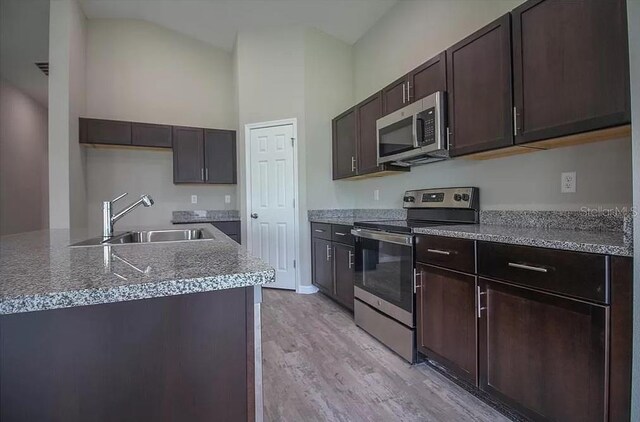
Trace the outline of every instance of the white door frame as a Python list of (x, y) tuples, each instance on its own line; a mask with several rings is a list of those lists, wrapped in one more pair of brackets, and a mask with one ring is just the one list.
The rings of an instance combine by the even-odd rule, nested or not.
[(246, 201), (247, 241), (247, 249), (250, 253), (252, 249), (252, 225), (251, 212), (252, 208), (251, 183), (251, 130), (286, 125), (292, 125), (294, 141), (293, 144), (294, 202), (294, 229), (295, 267), (294, 271), (296, 292), (299, 293), (300, 285), (300, 250), (299, 245), (300, 241), (299, 216), (299, 194), (298, 171), (298, 151), (297, 118), (285, 119), (255, 123), (245, 124), (245, 134), (244, 145), (245, 149), (246, 189)]

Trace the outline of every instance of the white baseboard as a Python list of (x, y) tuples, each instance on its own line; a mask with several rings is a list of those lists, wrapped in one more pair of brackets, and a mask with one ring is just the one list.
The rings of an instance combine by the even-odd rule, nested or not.
[(312, 294), (318, 292), (318, 290), (315, 286), (311, 285), (307, 285), (309, 286), (298, 286), (297, 291), (298, 294)]

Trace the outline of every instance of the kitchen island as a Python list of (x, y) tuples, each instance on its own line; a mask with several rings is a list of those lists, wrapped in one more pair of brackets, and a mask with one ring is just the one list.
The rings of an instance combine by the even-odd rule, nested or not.
[(201, 226), (212, 234), (213, 239), (189, 241), (69, 248), (70, 244), (90, 237), (86, 230), (48, 230), (0, 237), (0, 421), (41, 420), (79, 421), (136, 420), (254, 420), (261, 412), (260, 351), (260, 286), (274, 281), (274, 271), (215, 228)]

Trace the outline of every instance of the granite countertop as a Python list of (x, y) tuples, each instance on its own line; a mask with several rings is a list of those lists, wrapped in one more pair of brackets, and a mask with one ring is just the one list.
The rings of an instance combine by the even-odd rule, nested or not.
[(365, 219), (358, 219), (351, 217), (320, 217), (318, 218), (309, 218), (309, 221), (313, 223), (335, 224), (340, 225), (344, 225), (353, 226), (356, 221), (362, 221)]
[(537, 228), (529, 228), (497, 225), (481, 224), (459, 225), (436, 226), (414, 229), (414, 233), (488, 241), (511, 244), (602, 254), (625, 256), (633, 256), (633, 247), (631, 243), (626, 241), (624, 233), (618, 232), (579, 230), (572, 230)]
[(266, 284), (275, 281), (275, 271), (262, 261), (253, 257), (242, 247), (211, 225), (194, 227), (204, 228), (214, 235), (213, 240), (80, 247), (70, 248), (70, 244), (92, 237), (87, 230), (52, 229), (0, 237), (0, 315), (168, 296)]
[[(202, 212), (192, 211), (173, 211), (171, 223), (175, 224), (198, 224), (220, 222), (241, 221), (238, 210), (207, 210)], [(200, 215), (200, 213), (206, 213), (206, 215)]]

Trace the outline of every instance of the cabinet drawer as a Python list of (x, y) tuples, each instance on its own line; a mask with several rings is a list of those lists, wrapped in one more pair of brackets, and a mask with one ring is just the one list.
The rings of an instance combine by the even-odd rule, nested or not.
[(609, 291), (607, 271), (608, 265), (606, 256), (592, 254), (486, 242), (478, 242), (478, 274), (492, 278), (507, 281), (539, 289), (604, 303), (609, 303)]
[(351, 236), (351, 231), (352, 227), (345, 225), (332, 225), (332, 241), (354, 246), (354, 239), (352, 234)]
[(427, 235), (429, 236), (416, 236), (416, 261), (424, 263), (431, 264), (469, 273), (475, 273), (475, 241), (466, 239), (462, 239)]
[(327, 240), (332, 240), (331, 224), (321, 223), (311, 223), (311, 230), (313, 238), (319, 238)]

